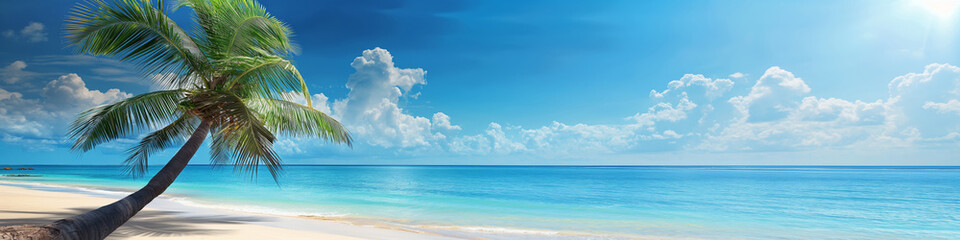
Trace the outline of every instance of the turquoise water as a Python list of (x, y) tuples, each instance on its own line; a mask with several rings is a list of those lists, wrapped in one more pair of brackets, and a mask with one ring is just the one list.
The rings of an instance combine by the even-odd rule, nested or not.
[[(328, 216), (413, 228), (528, 235), (532, 238), (548, 238), (552, 236), (615, 237), (648, 236), (665, 237), (764, 239), (960, 239), (960, 167), (562, 167), (450, 166), (288, 166), (279, 186), (265, 175), (254, 181), (239, 176), (227, 169), (214, 169), (209, 166), (189, 166), (167, 193), (191, 203), (273, 214)], [(23, 181), (91, 188), (131, 190), (140, 187), (147, 179), (128, 179), (116, 166), (31, 166), (37, 169), (28, 173), (44, 175), (38, 178), (0, 178), (4, 181)]]

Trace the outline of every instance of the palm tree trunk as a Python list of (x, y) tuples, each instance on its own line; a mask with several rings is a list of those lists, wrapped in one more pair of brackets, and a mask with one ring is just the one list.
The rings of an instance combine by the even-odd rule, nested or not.
[(155, 198), (163, 193), (174, 181), (185, 167), (204, 141), (209, 130), (210, 123), (204, 120), (184, 145), (160, 171), (141, 189), (113, 203), (79, 215), (54, 222), (51, 226), (59, 231), (60, 239), (71, 240), (103, 239), (113, 232), (136, 214)]

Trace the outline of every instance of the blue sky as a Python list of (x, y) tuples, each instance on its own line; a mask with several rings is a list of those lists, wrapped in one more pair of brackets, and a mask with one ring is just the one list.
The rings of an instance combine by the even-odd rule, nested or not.
[[(741, 164), (960, 165), (960, 72), (958, 65), (956, 2), (948, 0), (852, 1), (439, 1), (264, 1), (270, 12), (290, 24), (303, 51), (293, 59), (309, 83), (316, 107), (343, 121), (358, 142), (353, 149), (305, 139), (280, 139), (275, 145), (287, 163), (362, 164)], [(63, 128), (82, 109), (150, 91), (150, 77), (138, 74), (132, 66), (107, 58), (74, 55), (62, 38), (64, 20), (74, 1), (4, 1), (0, 14), (0, 152), (0, 164), (119, 164), (137, 135), (81, 155), (71, 152)], [(190, 11), (181, 10), (171, 15), (185, 26), (190, 20)], [(169, 150), (153, 158), (155, 163), (163, 163), (174, 151)], [(193, 163), (206, 163), (207, 155), (201, 151)]]

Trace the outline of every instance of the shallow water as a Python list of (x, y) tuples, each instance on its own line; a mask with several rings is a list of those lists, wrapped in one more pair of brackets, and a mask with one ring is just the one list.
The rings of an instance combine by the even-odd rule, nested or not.
[[(446, 233), (451, 231), (474, 236), (496, 237), (502, 234), (532, 238), (571, 237), (631, 237), (635, 236), (759, 239), (960, 239), (960, 168), (956, 167), (535, 167), (479, 166), (287, 166), (279, 185), (264, 174), (255, 181), (235, 174), (231, 170), (199, 165), (188, 167), (167, 193), (185, 203), (255, 212), (297, 216), (342, 217), (356, 221)], [(4, 171), (0, 174), (30, 173), (44, 175), (40, 177), (1, 177), (2, 181), (17, 181), (127, 191), (140, 187), (148, 179), (130, 179), (117, 166), (32, 166), (36, 171)]]

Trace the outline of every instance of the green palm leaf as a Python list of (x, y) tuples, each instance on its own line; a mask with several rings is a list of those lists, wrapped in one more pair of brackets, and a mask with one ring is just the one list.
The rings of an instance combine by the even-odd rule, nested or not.
[(176, 73), (178, 81), (166, 84), (173, 86), (184, 86), (189, 85), (190, 76), (206, 77), (200, 73), (211, 67), (194, 40), (160, 10), (147, 1), (93, 0), (85, 4), (79, 4), (68, 18), (66, 29), (69, 44), (79, 46), (78, 51), (85, 54), (117, 56), (122, 60), (137, 63), (147, 74)]
[(281, 169), (281, 160), (272, 148), (275, 137), (259, 118), (255, 112), (248, 108), (241, 98), (231, 93), (216, 91), (203, 91), (190, 97), (192, 104), (196, 106), (196, 111), (206, 114), (215, 114), (219, 117), (214, 119), (212, 127), (211, 160), (214, 165), (223, 165), (232, 161), (236, 171), (243, 173), (249, 173), (254, 177), (260, 165), (264, 165), (276, 181)]
[(344, 143), (349, 146), (352, 145), (352, 140), (345, 128), (336, 120), (324, 113), (313, 108), (296, 103), (282, 100), (258, 98), (245, 99), (246, 104), (257, 113), (259, 118), (264, 122), (265, 126), (273, 132), (278, 133), (284, 136), (295, 137), (315, 137), (337, 143)]
[(287, 25), (270, 15), (262, 5), (253, 0), (186, 0), (179, 3), (178, 7), (187, 6), (193, 8), (197, 15), (199, 22), (208, 24), (201, 24), (201, 30), (197, 33), (204, 35), (206, 41), (203, 45), (211, 58), (220, 59), (235, 56), (286, 55), (296, 51), (296, 47), (290, 40), (291, 31)]
[[(273, 149), (276, 134), (293, 137), (317, 137), (331, 142), (351, 144), (349, 133), (333, 118), (312, 108), (309, 90), (300, 72), (288, 58), (296, 52), (296, 46), (290, 39), (292, 32), (288, 26), (268, 13), (263, 6), (253, 0), (181, 0), (174, 6), (192, 8), (197, 27), (188, 34), (166, 15), (163, 1), (107, 0), (88, 0), (75, 8), (68, 18), (67, 31), (68, 43), (84, 54), (113, 56), (140, 65), (145, 74), (150, 74), (160, 86), (178, 89), (144, 94), (82, 112), (71, 126), (69, 136), (76, 140), (73, 149), (85, 152), (100, 144), (149, 129), (156, 129), (127, 151), (130, 155), (125, 162), (130, 173), (138, 175), (146, 171), (149, 156), (163, 149), (179, 143), (203, 122), (210, 123), (212, 162), (217, 165), (232, 163), (239, 172), (255, 173), (261, 165), (266, 166), (275, 180), (280, 172), (281, 161)], [(306, 106), (278, 99), (291, 91), (301, 92), (307, 102)]]
[[(132, 175), (142, 175), (148, 168), (148, 156), (187, 139), (183, 146), (143, 188), (120, 200), (92, 211), (41, 227), (62, 235), (50, 235), (45, 238), (103, 239), (119, 227), (166, 190), (186, 167), (207, 136), (212, 132), (211, 160), (216, 166), (233, 164), (235, 171), (256, 176), (259, 167), (265, 166), (276, 182), (281, 172), (282, 161), (273, 148), (275, 133), (295, 137), (316, 137), (333, 142), (351, 144), (351, 137), (336, 120), (311, 107), (309, 91), (303, 77), (288, 57), (296, 52), (296, 46), (290, 39), (292, 33), (286, 25), (272, 16), (256, 0), (179, 0), (175, 7), (191, 7), (196, 26), (189, 35), (166, 15), (164, 0), (139, 0), (87, 0), (75, 7), (68, 17), (66, 29), (68, 43), (76, 47), (79, 53), (118, 57), (123, 61), (139, 64), (143, 73), (153, 78), (161, 86), (176, 90), (151, 92), (84, 111), (71, 125), (68, 135), (76, 141), (71, 148), (77, 151), (87, 151), (103, 143), (150, 129), (156, 129), (128, 150), (129, 156), (125, 161), (127, 169)], [(307, 106), (278, 99), (290, 91), (300, 91), (306, 99)]]
[(124, 162), (127, 172), (135, 176), (142, 176), (147, 170), (149, 156), (166, 148), (181, 143), (187, 139), (197, 127), (200, 123), (200, 119), (194, 116), (184, 114), (170, 124), (146, 136), (136, 145), (127, 150), (130, 155)]
[(246, 57), (233, 57), (221, 62), (221, 66), (228, 66), (231, 70), (224, 70), (234, 76), (230, 81), (224, 84), (227, 89), (236, 88), (240, 86), (253, 91), (251, 95), (257, 95), (263, 98), (278, 98), (291, 90), (301, 92), (307, 101), (308, 105), (312, 104), (309, 93), (305, 82), (297, 68), (289, 61), (279, 57), (258, 57), (254, 58)]
[(147, 128), (154, 128), (175, 118), (179, 112), (178, 105), (184, 95), (182, 90), (169, 90), (146, 93), (110, 104), (98, 107), (82, 112), (71, 125), (68, 131), (69, 136), (76, 140), (72, 148), (76, 150), (87, 151), (102, 143), (133, 134)]

